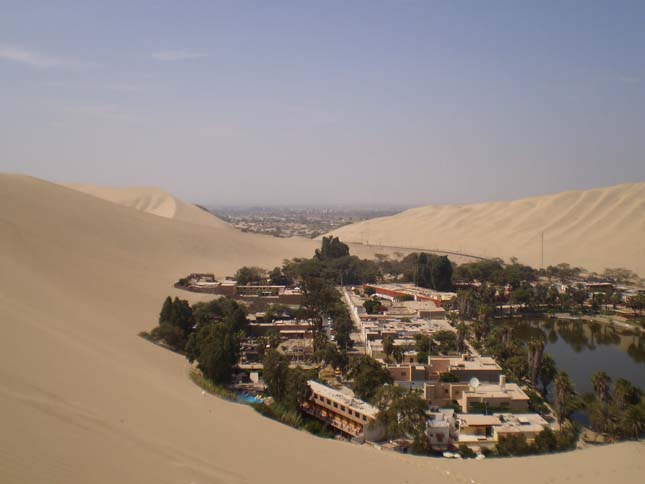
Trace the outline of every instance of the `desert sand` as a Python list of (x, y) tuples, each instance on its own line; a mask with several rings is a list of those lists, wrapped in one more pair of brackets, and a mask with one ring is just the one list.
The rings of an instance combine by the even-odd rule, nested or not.
[(227, 275), (244, 263), (271, 267), (287, 257), (311, 255), (315, 242), (298, 239), (278, 239), (237, 232), (229, 227), (195, 223), (160, 216), (106, 201), (68, 188), (24, 176), (0, 175), (0, 430), (0, 483), (182, 483), (388, 483), (604, 483), (641, 484), (645, 471), (645, 443), (627, 443), (551, 456), (463, 462), (405, 456), (318, 438), (266, 419), (246, 407), (206, 396), (187, 378), (187, 362), (180, 356), (146, 342), (136, 334), (154, 326), (163, 297), (181, 293), (168, 288), (179, 276), (192, 271), (210, 271)]
[(339, 228), (332, 233), (345, 241), (430, 249), (451, 250), (486, 257), (499, 257), (507, 260), (514, 256), (524, 263), (539, 268), (541, 257), (540, 233), (544, 238), (544, 267), (563, 262), (595, 271), (601, 271), (609, 267), (626, 267), (645, 277), (645, 183), (634, 183), (583, 191), (573, 191), (512, 201), (494, 202), (469, 205), (433, 205), (411, 209), (396, 215), (366, 221)]

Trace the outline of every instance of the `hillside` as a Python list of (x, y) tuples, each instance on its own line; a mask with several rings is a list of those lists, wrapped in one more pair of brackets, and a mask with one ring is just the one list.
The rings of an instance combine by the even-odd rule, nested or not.
[(357, 242), (368, 241), (374, 244), (455, 251), (487, 257), (500, 257), (506, 259), (515, 256), (522, 262), (540, 267), (540, 234), (544, 233), (544, 266), (565, 262), (597, 271), (610, 267), (627, 267), (645, 277), (645, 183), (635, 183), (582, 191), (573, 191), (512, 201), (492, 202), (468, 205), (431, 205), (408, 210), (393, 216), (369, 220), (343, 227), (332, 233), (345, 241)]
[(140, 187), (116, 188), (85, 184), (69, 184), (68, 187), (96, 197), (141, 211), (163, 217), (200, 225), (223, 228), (229, 225), (225, 222), (194, 205), (185, 203), (168, 193), (156, 187)]
[(168, 288), (181, 275), (194, 270), (228, 274), (243, 264), (273, 266), (286, 257), (311, 255), (315, 242), (299, 239), (277, 239), (165, 218), (124, 207), (60, 186), (24, 176), (0, 175), (0, 448), (0, 483), (75, 483), (327, 483), (331, 482), (410, 483), (499, 484), (524, 483), (606, 483), (637, 484), (645, 473), (643, 443), (628, 443), (551, 456), (462, 462), (406, 456), (314, 437), (262, 417), (249, 408), (206, 396), (188, 380), (186, 359), (142, 340), (136, 333), (154, 326), (162, 300), (168, 294), (181, 294)]

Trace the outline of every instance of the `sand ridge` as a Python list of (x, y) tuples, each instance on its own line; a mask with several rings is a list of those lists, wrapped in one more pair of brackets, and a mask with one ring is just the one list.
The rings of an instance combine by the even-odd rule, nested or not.
[(166, 218), (180, 220), (185, 222), (221, 228), (229, 226), (224, 221), (194, 205), (183, 202), (172, 195), (157, 187), (135, 187), (117, 188), (87, 184), (69, 184), (65, 186), (99, 198), (144, 212)]
[(628, 443), (553, 456), (461, 462), (404, 456), (313, 437), (259, 416), (247, 407), (204, 396), (188, 379), (185, 358), (152, 345), (136, 336), (139, 331), (153, 327), (162, 301), (167, 294), (182, 294), (168, 288), (174, 279), (195, 269), (227, 274), (244, 263), (271, 267), (287, 257), (311, 255), (317, 242), (300, 239), (278, 239), (194, 224), (149, 214), (29, 177), (0, 175), (0, 434), (0, 482), (5, 483), (288, 483), (448, 483), (471, 484), (604, 483), (637, 484), (645, 473), (645, 443)]
[(373, 244), (457, 251), (485, 257), (500, 257), (507, 260), (515, 255), (522, 262), (539, 267), (541, 260), (541, 233), (544, 239), (544, 266), (565, 262), (599, 272), (608, 267), (627, 267), (645, 277), (645, 183), (632, 183), (591, 190), (573, 191), (512, 201), (494, 202), (466, 205), (432, 205), (411, 209), (396, 215), (364, 221), (337, 229), (331, 233), (348, 242), (368, 242)]

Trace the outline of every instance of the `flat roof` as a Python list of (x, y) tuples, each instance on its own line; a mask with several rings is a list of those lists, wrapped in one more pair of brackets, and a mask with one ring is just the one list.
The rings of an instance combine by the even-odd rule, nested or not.
[(378, 413), (377, 408), (359, 399), (353, 397), (344, 393), (315, 381), (309, 379), (308, 384), (314, 393), (321, 395), (362, 413), (375, 419)]

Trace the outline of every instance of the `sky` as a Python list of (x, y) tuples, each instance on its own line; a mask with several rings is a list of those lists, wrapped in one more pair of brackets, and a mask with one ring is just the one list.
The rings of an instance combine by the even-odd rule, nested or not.
[(52, 181), (122, 186), (159, 186), (185, 200), (201, 204), (330, 205), (341, 204), (416, 205), (502, 200), (645, 180), (645, 1), (330, 1), (178, 1), (42, 2), (0, 0), (0, 172), (24, 173)]

